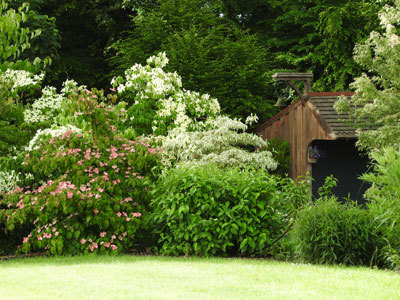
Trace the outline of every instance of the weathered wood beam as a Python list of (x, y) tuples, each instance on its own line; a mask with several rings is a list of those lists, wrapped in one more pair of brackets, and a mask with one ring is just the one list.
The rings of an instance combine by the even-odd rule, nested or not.
[[(313, 79), (313, 75), (309, 73), (276, 73), (271, 78), (275, 80), (286, 81), (289, 86), (295, 90), (295, 91), (299, 96), (302, 101), (303, 104), (307, 101), (309, 97), (308, 95), (311, 91), (311, 80)], [(304, 81), (304, 94), (302, 93), (292, 81), (294, 81), (295, 80), (299, 80)]]

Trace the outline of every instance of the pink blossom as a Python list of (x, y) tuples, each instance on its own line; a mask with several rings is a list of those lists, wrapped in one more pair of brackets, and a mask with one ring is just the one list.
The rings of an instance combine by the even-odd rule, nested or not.
[(128, 222), (131, 220), (128, 216), (126, 219), (127, 223)]
[(148, 149), (151, 154), (156, 154), (157, 153), (156, 149), (150, 148), (148, 148)]
[(96, 216), (99, 212), (99, 211), (96, 207), (93, 211), (93, 212)]
[(64, 157), (67, 155), (66, 152), (63, 152), (62, 155)]
[(116, 236), (114, 235), (112, 235), (111, 239), (112, 237), (112, 240), (116, 239)]
[(97, 199), (101, 198), (101, 195), (97, 194), (96, 194), (95, 198)]
[(116, 250), (118, 247), (115, 245), (111, 245), (111, 248), (112, 250)]
[(38, 240), (41, 241), (42, 240), (42, 236), (38, 236)]
[(85, 159), (90, 160), (91, 159), (90, 154), (91, 153), (87, 153), (84, 155)]
[(106, 248), (110, 247), (110, 242), (105, 242), (104, 245)]
[(138, 212), (133, 212), (132, 215), (134, 217), (140, 217), (142, 214)]
[(81, 244), (85, 244), (86, 242), (86, 241), (83, 237), (80, 241)]
[(81, 185), (80, 189), (83, 193), (84, 192), (86, 191), (86, 187), (83, 185)]
[(70, 199), (73, 197), (73, 192), (69, 191), (67, 193), (67, 198)]
[(53, 227), (52, 232), (54, 232), (58, 229), (56, 227)]
[(100, 234), (100, 237), (104, 237), (106, 234), (106, 232), (100, 232), (99, 236)]
[(99, 186), (98, 190), (100, 193), (104, 191), (104, 189), (100, 187)]
[(28, 152), (25, 156), (25, 158), (28, 158), (30, 155)]
[(96, 167), (93, 171), (94, 173), (99, 174), (99, 169), (97, 168)]
[(58, 237), (59, 233), (57, 230), (54, 234), (55, 234), (56, 237), (57, 235)]
[(116, 152), (112, 152), (110, 156), (109, 155), (109, 160), (110, 160), (114, 159), (118, 157), (118, 154)]
[(117, 212), (116, 214), (119, 218), (120, 217), (122, 216), (121, 212)]
[(23, 243), (27, 243), (28, 241), (28, 237), (24, 237), (23, 239)]

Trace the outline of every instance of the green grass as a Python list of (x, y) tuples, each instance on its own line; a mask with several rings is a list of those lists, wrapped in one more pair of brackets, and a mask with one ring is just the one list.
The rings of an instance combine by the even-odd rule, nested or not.
[(18, 259), (0, 262), (0, 299), (171, 299), (344, 299), (400, 299), (400, 275), (394, 272), (362, 268), (306, 265), (286, 263), (266, 260), (234, 259), (175, 258), (155, 257), (140, 257), (130, 256), (114, 257), (88, 256), (90, 257), (58, 258), (42, 258)]

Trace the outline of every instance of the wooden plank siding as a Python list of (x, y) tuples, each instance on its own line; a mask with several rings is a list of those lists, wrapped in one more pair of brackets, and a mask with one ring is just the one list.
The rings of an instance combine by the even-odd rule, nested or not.
[(310, 144), (314, 140), (330, 140), (335, 139), (325, 124), (321, 124), (320, 118), (318, 116), (318, 112), (311, 102), (308, 101), (304, 104), (299, 100), (276, 115), (258, 128), (256, 132), (265, 139), (279, 138), (289, 142), (291, 159), (290, 168), (290, 178), (296, 178), (299, 176), (306, 175), (311, 169), (307, 159), (307, 150)]

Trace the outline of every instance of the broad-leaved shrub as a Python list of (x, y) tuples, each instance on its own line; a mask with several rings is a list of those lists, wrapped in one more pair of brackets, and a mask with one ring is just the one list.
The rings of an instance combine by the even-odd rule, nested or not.
[(173, 255), (199, 255), (203, 256), (252, 255), (263, 254), (284, 234), (290, 223), (293, 212), (307, 200), (307, 189), (305, 184), (297, 184), (290, 179), (283, 179), (270, 175), (263, 170), (250, 170), (234, 168), (223, 169), (215, 165), (210, 164), (193, 167), (188, 166), (171, 169), (160, 178), (153, 192), (154, 197), (151, 203), (153, 210), (153, 218), (160, 235), (159, 242), (160, 246), (159, 250), (162, 254)]
[(118, 135), (114, 125), (118, 120), (118, 114), (113, 107), (98, 103), (96, 93), (86, 90), (77, 89), (69, 99), (62, 113), (62, 119), (67, 120), (69, 115), (75, 116), (75, 124), (84, 126), (85, 131), (71, 125), (49, 130), (37, 136), (30, 146), (23, 162), (23, 173), (32, 175), (26, 186), (16, 188), (12, 191), (5, 194), (0, 202), (1, 208), (1, 218), (10, 232), (27, 223), (33, 229), (21, 240), (20, 251), (24, 252), (45, 250), (50, 254), (73, 254), (89, 252), (110, 252), (115, 253), (132, 248), (137, 242), (136, 233), (141, 223), (141, 217), (148, 212), (149, 202), (149, 191), (145, 182), (147, 177), (152, 177), (152, 168), (159, 164), (156, 155), (159, 150), (150, 145), (151, 140), (139, 139), (131, 140)]

